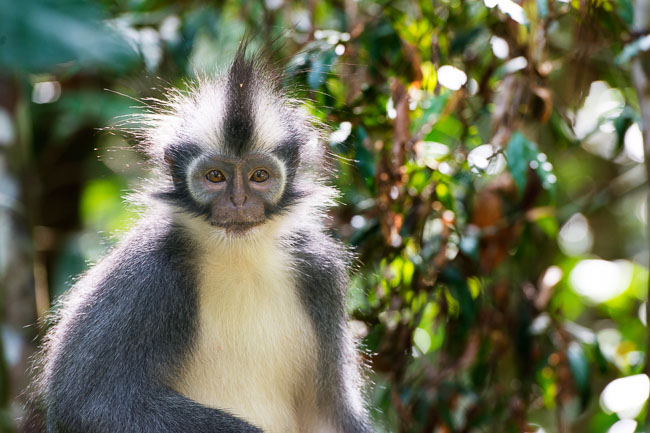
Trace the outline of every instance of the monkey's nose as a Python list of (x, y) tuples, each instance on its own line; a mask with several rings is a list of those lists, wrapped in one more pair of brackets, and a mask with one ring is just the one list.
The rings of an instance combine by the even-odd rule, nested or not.
[(246, 194), (243, 194), (239, 195), (230, 195), (230, 200), (232, 204), (236, 207), (241, 207), (244, 205), (247, 200), (247, 196)]

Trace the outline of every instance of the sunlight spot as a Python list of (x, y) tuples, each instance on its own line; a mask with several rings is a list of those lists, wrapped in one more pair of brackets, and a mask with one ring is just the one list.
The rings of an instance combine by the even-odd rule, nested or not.
[(33, 89), (32, 96), (32, 102), (39, 104), (43, 104), (52, 103), (58, 100), (61, 94), (61, 84), (57, 81), (47, 81), (45, 82), (40, 82), (35, 84)]
[[(310, 13), (305, 9), (301, 8), (293, 12), (291, 16), (291, 20), (293, 25), (298, 32), (308, 32), (312, 29), (311, 17)], [(317, 40), (316, 34), (318, 32), (321, 30), (316, 30), (314, 34)]]
[(608, 361), (614, 363), (616, 355), (616, 350), (618, 346), (622, 341), (622, 337), (621, 332), (614, 328), (606, 328), (599, 331), (598, 332), (596, 337), (598, 344), (600, 350), (604, 358)]
[(509, 74), (525, 69), (528, 65), (526, 58), (522, 56), (519, 56), (508, 61), (503, 65), (503, 70), (505, 74)]
[(563, 253), (569, 256), (575, 256), (589, 252), (593, 245), (593, 235), (587, 219), (580, 213), (576, 213), (563, 225), (559, 233), (558, 240), (558, 244)]
[(540, 335), (546, 331), (551, 323), (550, 316), (546, 313), (542, 313), (533, 320), (529, 328), (529, 332), (533, 335)]
[(446, 162), (443, 162), (439, 165), (438, 170), (439, 172), (446, 175), (453, 175), (455, 171), (454, 169), (451, 165)]
[(637, 422), (631, 419), (623, 419), (618, 421), (610, 427), (607, 433), (634, 433), (636, 430)]
[(148, 27), (143, 27), (137, 34), (138, 48), (143, 57), (146, 66), (149, 71), (153, 71), (157, 69), (163, 57), (163, 49), (160, 42), (160, 35), (154, 28)]
[(391, 119), (395, 119), (397, 115), (397, 112), (394, 106), (394, 104), (392, 97), (388, 99), (386, 107), (387, 116)]
[(642, 132), (638, 123), (635, 122), (628, 128), (624, 136), (625, 153), (631, 160), (637, 162), (642, 163), (644, 159), (643, 139)]
[(602, 158), (609, 159), (613, 157), (616, 150), (617, 142), (616, 144), (617, 138), (615, 132), (604, 132), (601, 130), (597, 130), (596, 132), (588, 136), (582, 143), (582, 147), (589, 152)]
[(394, 185), (394, 186), (391, 187), (389, 195), (392, 200), (396, 200), (397, 199), (399, 195), (399, 191), (398, 187)]
[(417, 163), (420, 165), (425, 165), (432, 169), (438, 168), (440, 161), (448, 155), (450, 151), (449, 147), (446, 145), (441, 143), (428, 141), (420, 141), (415, 144), (414, 148), (417, 158)]
[(428, 332), (423, 329), (419, 327), (415, 329), (413, 336), (413, 340), (418, 349), (424, 354), (428, 352), (431, 346), (431, 338)]
[(350, 122), (345, 121), (340, 124), (339, 128), (330, 135), (330, 141), (332, 144), (336, 144), (344, 142), (349, 136), (352, 130), (352, 126)]
[(509, 48), (508, 44), (506, 40), (497, 36), (491, 36), (490, 42), (494, 55), (498, 58), (502, 59), (506, 59), (509, 54)]
[(527, 24), (528, 22), (523, 9), (520, 5), (511, 0), (498, 0), (498, 6), (500, 10), (511, 18), (515, 21), (520, 24)]
[(621, 418), (635, 418), (641, 410), (650, 393), (650, 381), (647, 375), (643, 374), (639, 374), (617, 379), (609, 383), (601, 393), (600, 402), (601, 407), (608, 413), (616, 413)]
[(2, 326), (0, 334), (4, 343), (4, 356), (9, 366), (14, 367), (18, 365), (23, 355), (24, 346), (21, 335), (13, 329), (7, 326)]
[(180, 31), (181, 25), (181, 21), (179, 17), (175, 15), (170, 15), (163, 20), (160, 26), (159, 32), (162, 40), (169, 42), (179, 42), (181, 39)]
[(264, 0), (265, 6), (270, 10), (276, 10), (283, 6), (283, 0)]
[(448, 88), (452, 90), (459, 90), (467, 81), (467, 76), (465, 72), (461, 70), (450, 65), (442, 65), (438, 70), (438, 82), (443, 86)]
[(618, 296), (627, 290), (631, 282), (633, 273), (633, 267), (629, 262), (621, 260), (613, 262), (599, 259), (590, 259), (579, 262), (572, 270), (570, 276), (570, 280), (571, 286), (575, 292), (596, 303), (600, 303), (605, 302)]
[(8, 145), (12, 143), (14, 139), (15, 133), (10, 114), (6, 109), (0, 107), (0, 146)]
[(498, 6), (499, 10), (508, 16), (515, 21), (520, 24), (527, 24), (528, 22), (523, 9), (520, 5), (511, 0), (484, 0), (485, 7), (492, 8), (495, 6)]
[(553, 287), (559, 283), (562, 278), (563, 274), (562, 270), (557, 266), (550, 266), (545, 272), (542, 278), (542, 285), (545, 287)]
[(351, 219), (350, 223), (352, 227), (356, 229), (360, 229), (364, 227), (366, 223), (366, 218), (360, 215), (354, 215)]
[(506, 162), (504, 157), (501, 152), (498, 152), (498, 148), (490, 144), (486, 144), (477, 147), (470, 152), (468, 156), (468, 162), (472, 168), (472, 171), (476, 173), (484, 171), (488, 174), (498, 174), (505, 168)]
[(625, 103), (624, 97), (620, 89), (612, 88), (603, 81), (595, 81), (591, 84), (589, 93), (582, 106), (577, 112), (573, 128), (577, 138), (583, 141), (582, 145), (585, 150), (605, 158), (611, 158), (616, 146), (616, 135), (613, 120), (621, 114)]

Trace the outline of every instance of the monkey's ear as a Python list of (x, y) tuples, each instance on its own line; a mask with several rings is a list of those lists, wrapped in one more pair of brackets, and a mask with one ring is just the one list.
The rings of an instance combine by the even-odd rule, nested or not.
[(175, 185), (178, 182), (182, 175), (179, 171), (179, 169), (176, 163), (177, 157), (175, 150), (176, 149), (170, 148), (165, 149), (163, 157), (164, 163), (164, 168), (166, 172), (170, 174)]

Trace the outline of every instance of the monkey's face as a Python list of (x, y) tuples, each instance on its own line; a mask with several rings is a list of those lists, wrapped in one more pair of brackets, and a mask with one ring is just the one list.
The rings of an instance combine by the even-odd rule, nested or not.
[[(232, 235), (261, 232), (255, 228), (272, 219), (280, 221), (280, 216), (298, 215), (301, 204), (313, 203), (320, 197), (321, 203), (308, 205), (309, 209), (324, 205), (330, 194), (315, 177), (324, 167), (319, 133), (310, 115), (293, 100), (285, 95), (277, 80), (253, 60), (244, 58), (240, 53), (225, 76), (201, 82), (186, 95), (174, 94), (167, 112), (152, 116), (151, 127), (148, 137), (154, 156), (166, 178), (158, 187), (157, 197), (162, 198), (184, 211), (209, 222), (215, 229), (224, 231)], [(300, 215), (297, 219), (304, 220), (308, 215)]]
[(286, 178), (286, 172), (283, 162), (273, 155), (253, 154), (242, 157), (208, 156), (195, 159), (189, 168), (187, 175), (189, 192), (202, 208), (208, 211), (209, 222), (214, 226), (221, 227), (234, 234), (244, 233), (252, 228), (265, 222), (272, 210), (277, 207), (283, 195)]
[(268, 151), (254, 150), (237, 154), (197, 145), (181, 145), (171, 148), (166, 152), (165, 159), (173, 181), (170, 189), (159, 193), (160, 197), (182, 209), (210, 223), (213, 227), (222, 229), (232, 236), (246, 233), (277, 215), (287, 211), (298, 200), (304, 196), (305, 191), (297, 189), (299, 182), (295, 181), (298, 162), (295, 143), (289, 141), (284, 145)]

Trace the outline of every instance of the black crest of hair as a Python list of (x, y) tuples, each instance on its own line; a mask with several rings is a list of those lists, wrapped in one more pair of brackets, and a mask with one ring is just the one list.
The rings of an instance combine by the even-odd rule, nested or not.
[[(38, 377), (33, 386), (33, 399), (23, 425), (24, 433), (263, 433), (262, 429), (224, 409), (208, 407), (190, 399), (174, 388), (198, 343), (200, 334), (202, 254), (206, 254), (196, 235), (190, 232), (185, 218), (208, 216), (211, 211), (192, 200), (185, 168), (203, 150), (196, 144), (180, 140), (166, 147), (158, 163), (165, 176), (164, 185), (155, 190), (154, 196), (177, 206), (158, 206), (155, 200), (143, 203), (148, 206), (137, 223), (110, 252), (77, 281), (60, 302), (52, 317), (55, 324), (48, 332), (42, 352), (35, 365)], [(272, 249), (287, 258), (289, 277), (298, 299), (296, 305), (314, 333), (315, 358), (313, 387), (318, 411), (303, 429), (315, 433), (324, 429), (341, 433), (373, 433), (368, 416), (363, 408), (355, 345), (346, 325), (345, 296), (348, 284), (347, 269), (350, 259), (347, 249), (328, 235), (321, 222), (323, 209), (313, 205), (310, 211), (320, 215), (294, 214), (291, 228)], [(228, 149), (236, 155), (250, 151), (253, 131), (252, 116), (257, 88), (263, 88), (282, 95), (281, 76), (272, 65), (269, 54), (249, 54), (247, 41), (241, 44), (227, 73), (227, 103), (224, 128)], [(294, 212), (291, 205), (311, 192), (328, 201), (325, 185), (304, 185), (317, 179), (302, 176), (299, 167), (307, 132), (296, 127), (273, 151), (286, 167), (285, 191), (277, 204), (265, 210), (268, 216)], [(266, 359), (259, 359), (259, 368), (266, 368)], [(244, 345), (255, 346), (256, 341), (242, 341)], [(314, 151), (314, 158), (317, 164), (322, 157)], [(238, 280), (229, 274), (223, 281)], [(213, 284), (230, 284), (217, 279)], [(210, 252), (218, 258), (222, 251)], [(214, 383), (216, 392), (222, 384)], [(179, 207), (188, 212), (177, 212)]]
[(254, 127), (254, 114), (255, 94), (260, 88), (264, 87), (275, 93), (281, 93), (280, 76), (270, 62), (272, 54), (278, 48), (267, 44), (264, 48), (251, 54), (249, 48), (251, 37), (247, 36), (240, 44), (227, 74), (226, 115), (223, 128), (225, 146), (235, 155), (239, 156), (251, 149)]

